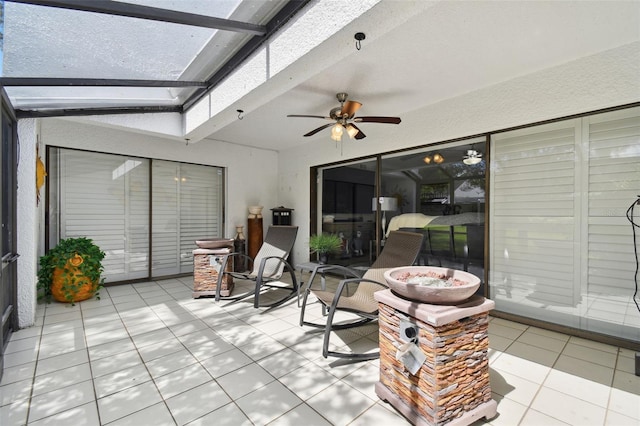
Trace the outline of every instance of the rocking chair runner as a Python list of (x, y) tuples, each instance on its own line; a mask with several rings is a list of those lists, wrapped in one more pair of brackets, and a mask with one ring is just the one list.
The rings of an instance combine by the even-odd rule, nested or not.
[[(379, 257), (362, 277), (357, 272), (345, 267), (336, 265), (323, 265), (314, 271), (305, 290), (300, 319), (300, 326), (306, 325), (324, 329), (323, 354), (325, 358), (329, 356), (362, 360), (378, 358), (379, 353), (353, 354), (329, 351), (329, 342), (332, 331), (363, 325), (378, 318), (378, 303), (374, 298), (373, 294), (377, 291), (388, 288), (383, 274), (388, 269), (396, 267), (413, 265), (418, 257), (422, 246), (423, 234), (398, 231), (392, 231)], [(322, 305), (329, 308), (326, 324), (311, 323), (304, 320), (306, 306), (309, 293), (313, 293)], [(335, 293), (330, 291), (312, 289), (313, 281), (316, 273), (323, 273), (334, 272), (349, 278), (341, 280)], [(336, 311), (343, 311), (356, 314), (359, 318), (352, 322), (336, 324), (333, 323)], [(352, 295), (346, 295), (345, 289), (351, 284), (357, 284), (357, 288)]]
[[(275, 307), (298, 295), (299, 290), (294, 270), (287, 260), (296, 239), (298, 226), (270, 226), (268, 230), (262, 245), (254, 259), (243, 253), (231, 253), (224, 256), (217, 282), (215, 300), (239, 300), (254, 295), (254, 308), (260, 307), (259, 298), (263, 287), (277, 288), (291, 291), (281, 299), (267, 306)], [(241, 280), (247, 280), (255, 282), (255, 289), (237, 296), (232, 296), (221, 297), (222, 280), (225, 275)], [(229, 259), (233, 259), (236, 255), (250, 260), (253, 264), (251, 272), (232, 272), (226, 270), (226, 265)], [(291, 288), (273, 284), (281, 278), (286, 268), (290, 275), (292, 283)]]

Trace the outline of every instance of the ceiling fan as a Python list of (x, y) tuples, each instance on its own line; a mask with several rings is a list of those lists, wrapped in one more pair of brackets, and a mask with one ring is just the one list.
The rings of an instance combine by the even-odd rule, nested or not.
[(355, 117), (355, 114), (362, 105), (359, 101), (347, 101), (348, 93), (340, 92), (336, 96), (341, 105), (330, 110), (329, 117), (313, 115), (287, 115), (287, 117), (301, 117), (318, 118), (333, 121), (333, 122), (319, 127), (305, 134), (305, 137), (311, 136), (326, 128), (332, 127), (331, 134), (331, 138), (336, 141), (341, 141), (342, 135), (346, 131), (350, 138), (361, 139), (367, 137), (354, 123), (364, 123), (371, 122), (376, 123), (399, 124), (402, 120), (398, 117), (371, 116)]
[(481, 153), (474, 149), (469, 149), (466, 154), (463, 158), (463, 163), (467, 165), (472, 165), (480, 163), (482, 160), (482, 153)]

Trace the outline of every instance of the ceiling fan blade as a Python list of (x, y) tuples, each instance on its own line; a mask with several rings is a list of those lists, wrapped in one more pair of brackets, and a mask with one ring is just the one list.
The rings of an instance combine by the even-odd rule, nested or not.
[(312, 118), (316, 118), (332, 120), (332, 118), (330, 117), (314, 115), (303, 115), (289, 114), (291, 115), (287, 115), (287, 117), (293, 117)]
[(341, 112), (341, 116), (347, 115), (349, 119), (353, 117), (353, 116), (359, 109), (362, 105), (360, 102), (354, 101), (346, 101), (343, 106)]
[(353, 138), (359, 140), (365, 138), (366, 136), (355, 124), (351, 123), (350, 122), (350, 126), (351, 126), (357, 130), (359, 132)]
[(324, 125), (317, 128), (303, 135), (305, 137), (311, 136), (317, 133), (322, 130), (332, 126), (334, 125), (334, 123), (330, 123), (325, 125)]
[(370, 116), (366, 116), (364, 117), (358, 117), (353, 119), (354, 122), (375, 122), (379, 123), (398, 124), (402, 121), (399, 117)]

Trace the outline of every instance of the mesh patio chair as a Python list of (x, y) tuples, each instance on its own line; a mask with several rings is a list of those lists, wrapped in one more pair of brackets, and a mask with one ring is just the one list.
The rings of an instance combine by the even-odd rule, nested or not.
[[(265, 306), (275, 307), (285, 302), (295, 296), (299, 295), (299, 290), (294, 268), (289, 263), (287, 259), (293, 247), (297, 234), (298, 226), (269, 226), (265, 239), (254, 259), (243, 253), (234, 252), (224, 256), (220, 269), (224, 273), (219, 273), (217, 282), (215, 300), (233, 300), (238, 301), (254, 294), (254, 307), (260, 307), (259, 299), (261, 292), (267, 288), (273, 288), (284, 289), (290, 291), (284, 297), (271, 304)], [(247, 280), (255, 282), (255, 289), (240, 295), (221, 296), (222, 280), (225, 275), (241, 280)], [(226, 265), (229, 259), (237, 258), (236, 255), (252, 261), (252, 271), (238, 272), (226, 271)], [(291, 278), (291, 288), (279, 281), (285, 272), (285, 268)]]
[[(373, 294), (377, 291), (388, 288), (383, 274), (387, 269), (403, 266), (413, 265), (418, 258), (423, 240), (423, 234), (399, 231), (392, 231), (389, 236), (380, 255), (363, 276), (356, 271), (346, 267), (337, 265), (322, 265), (315, 269), (304, 291), (300, 320), (300, 324), (324, 329), (324, 335), (322, 355), (326, 358), (330, 356), (363, 360), (379, 358), (379, 352), (358, 354), (329, 351), (330, 336), (332, 331), (359, 326), (370, 322), (378, 318), (378, 303), (374, 298)], [(322, 306), (328, 308), (328, 315), (324, 324), (309, 322), (304, 319), (308, 297), (311, 292), (316, 297)], [(339, 283), (336, 291), (319, 290), (312, 288), (316, 273), (336, 273), (345, 277)], [(348, 312), (357, 315), (353, 321), (347, 322), (333, 323), (336, 311)], [(353, 294), (349, 295), (347, 289), (349, 285), (358, 285)]]

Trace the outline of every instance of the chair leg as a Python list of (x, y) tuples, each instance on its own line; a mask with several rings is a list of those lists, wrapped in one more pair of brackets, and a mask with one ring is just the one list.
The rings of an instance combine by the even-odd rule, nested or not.
[[(328, 356), (358, 360), (370, 360), (379, 358), (380, 354), (379, 351), (371, 353), (353, 354), (329, 351), (330, 336), (332, 331), (339, 329), (348, 328), (346, 327), (333, 327), (333, 319), (336, 311), (335, 306), (332, 305), (329, 310), (325, 327), (323, 342), (322, 354), (324, 358), (328, 358)], [(366, 318), (356, 324), (360, 325), (371, 321), (374, 319)]]

